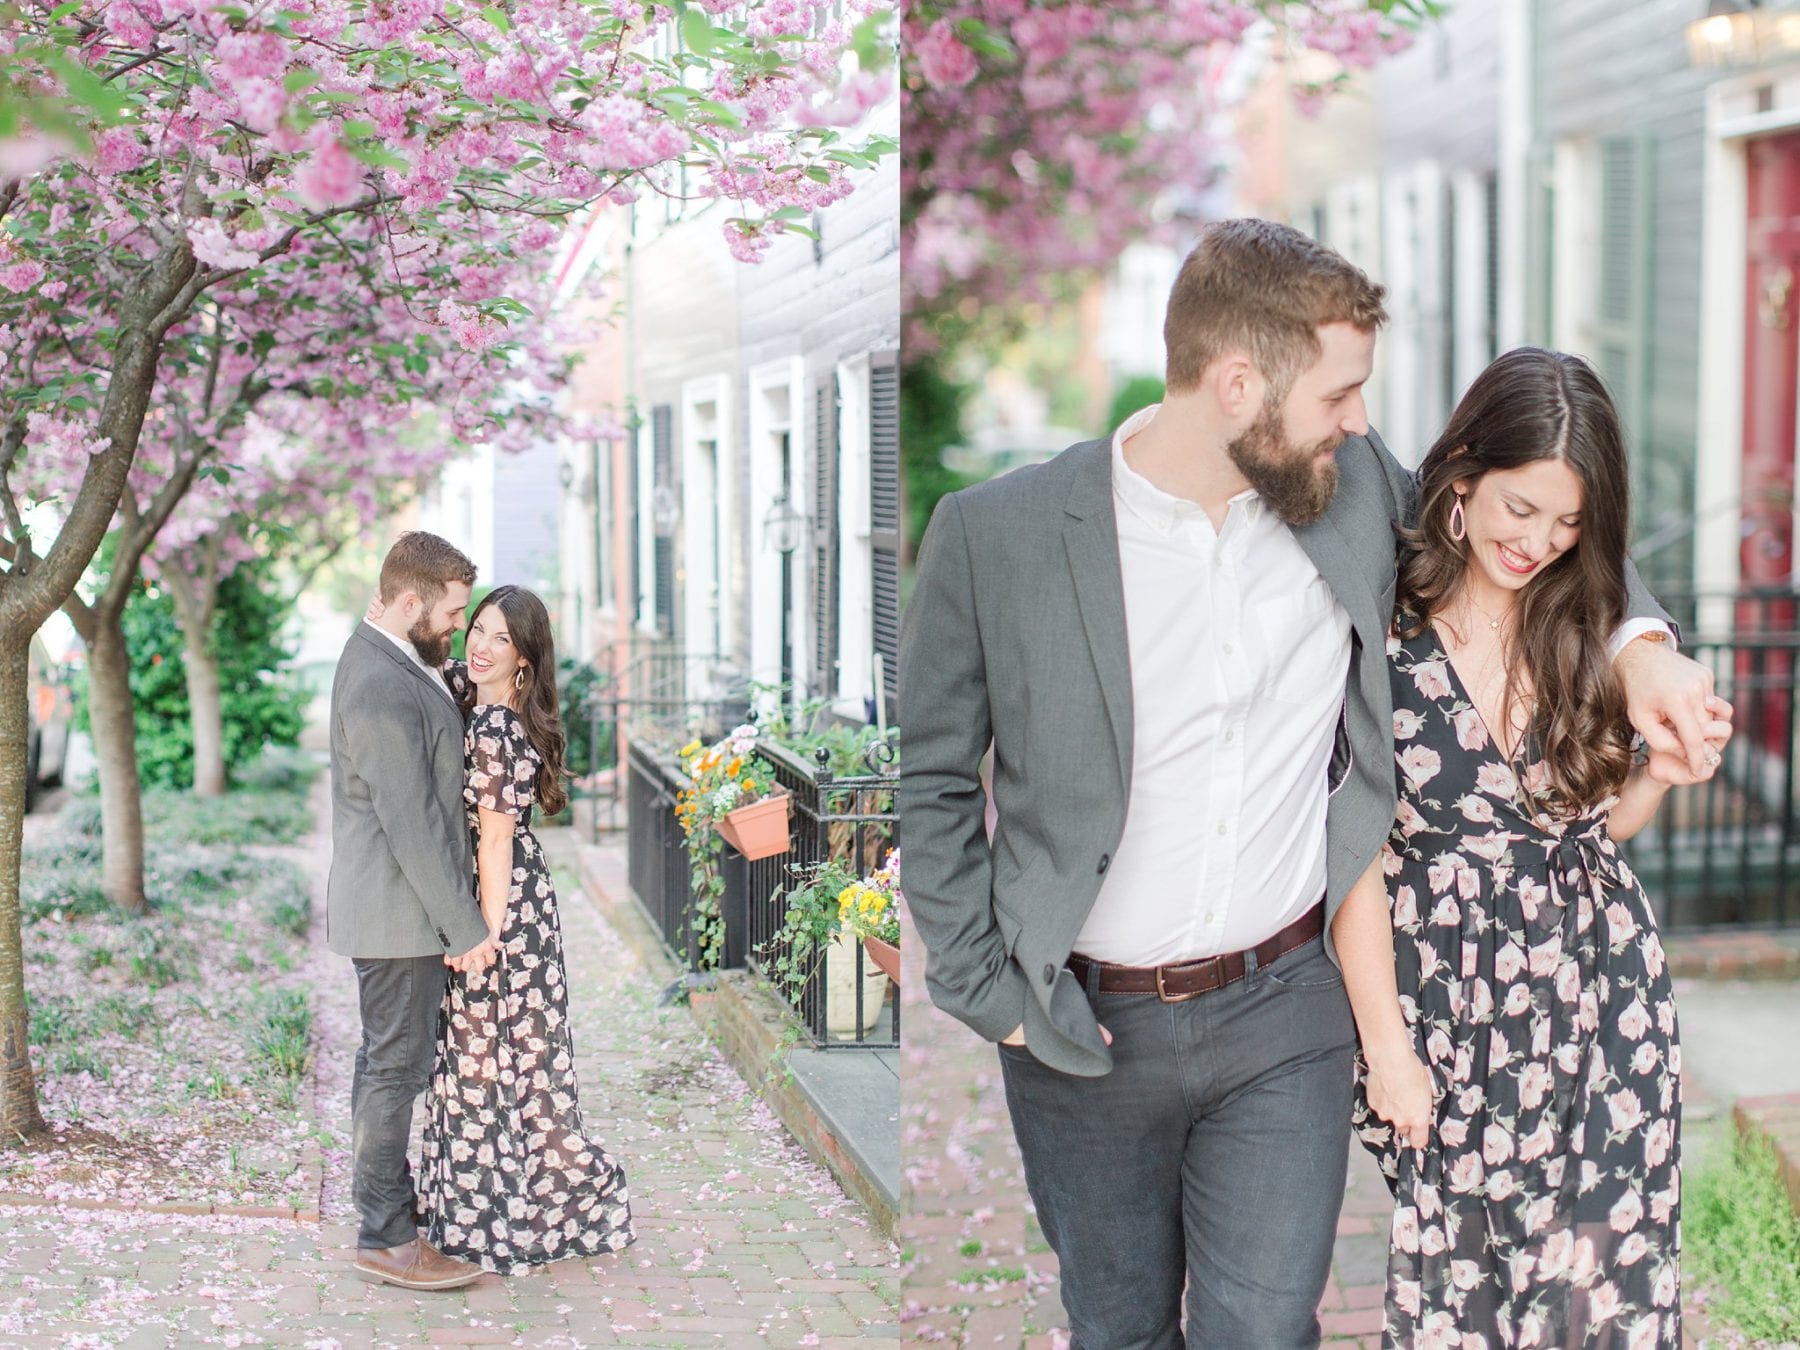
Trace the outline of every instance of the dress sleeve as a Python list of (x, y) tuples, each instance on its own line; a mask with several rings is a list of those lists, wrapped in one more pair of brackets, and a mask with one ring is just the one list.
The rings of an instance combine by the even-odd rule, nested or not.
[(516, 722), (503, 708), (489, 708), (480, 715), (472, 729), (472, 744), (468, 774), (468, 798), (476, 807), (518, 816), (532, 806), (535, 796), (537, 758)]

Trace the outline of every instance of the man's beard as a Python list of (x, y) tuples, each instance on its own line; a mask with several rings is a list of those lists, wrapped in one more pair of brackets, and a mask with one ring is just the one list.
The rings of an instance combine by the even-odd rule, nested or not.
[(421, 660), (434, 669), (441, 667), (448, 658), (455, 629), (450, 629), (434, 634), (429, 627), (429, 616), (422, 616), (408, 631), (407, 636)]
[(1343, 444), (1344, 434), (1303, 449), (1292, 444), (1287, 437), (1278, 403), (1266, 401), (1254, 424), (1227, 445), (1228, 454), (1245, 478), (1280, 519), (1290, 525), (1305, 525), (1317, 520), (1329, 505), (1337, 484), (1338, 470), (1335, 461), (1321, 461), (1318, 456)]

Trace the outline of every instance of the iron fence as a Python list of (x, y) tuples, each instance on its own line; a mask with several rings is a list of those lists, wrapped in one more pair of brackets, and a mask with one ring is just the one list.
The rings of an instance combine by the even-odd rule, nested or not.
[[(809, 865), (833, 858), (862, 877), (879, 868), (896, 842), (893, 790), (897, 776), (877, 756), (860, 775), (833, 775), (826, 752), (818, 765), (809, 765), (792, 752), (766, 743), (758, 749), (791, 797), (789, 851), (769, 858), (748, 862), (730, 847), (723, 854), (724, 967), (748, 967), (770, 979), (818, 1047), (895, 1048), (900, 1040), (899, 994), (859, 944), (847, 940), (823, 948), (796, 995), (773, 978), (776, 960), (789, 949), (782, 935), (785, 894)], [(691, 971), (700, 968), (690, 854), (674, 812), (677, 795), (688, 783), (672, 753), (639, 739), (628, 750), (628, 874), (633, 893), (670, 952)]]
[[(818, 864), (833, 860), (859, 878), (879, 870), (898, 841), (894, 791), (897, 780), (892, 750), (878, 741), (850, 774), (834, 770), (829, 751), (820, 750), (812, 764), (782, 747), (764, 743), (757, 751), (773, 765), (778, 779), (791, 796), (789, 852), (747, 863), (748, 961), (752, 969), (772, 977), (778, 961), (792, 949), (782, 934), (786, 892)], [(805, 984), (789, 1002), (819, 1047), (893, 1048), (900, 1043), (900, 1008), (897, 988), (875, 966), (862, 944), (846, 938), (823, 948)]]
[(1795, 629), (1800, 596), (1789, 588), (1722, 592), (1674, 592), (1660, 597), (1682, 628), (1682, 651), (1713, 670), (1716, 690), (1734, 704), (1734, 734), (1716, 774), (1707, 784), (1672, 791), (1655, 820), (1625, 846), (1626, 854), (1644, 882), (1662, 924), (1672, 929), (1730, 926), (1788, 926), (1800, 921), (1800, 822), (1796, 808), (1796, 763), (1800, 756), (1800, 724), (1796, 718), (1796, 691), (1800, 686), (1800, 632)]

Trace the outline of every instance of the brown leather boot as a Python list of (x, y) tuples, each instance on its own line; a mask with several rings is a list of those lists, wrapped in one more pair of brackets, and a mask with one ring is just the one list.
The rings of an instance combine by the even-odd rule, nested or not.
[(365, 1278), (383, 1281), (412, 1291), (437, 1291), (463, 1287), (476, 1281), (484, 1273), (479, 1266), (442, 1254), (421, 1237), (412, 1242), (388, 1249), (360, 1249), (354, 1263), (355, 1269)]

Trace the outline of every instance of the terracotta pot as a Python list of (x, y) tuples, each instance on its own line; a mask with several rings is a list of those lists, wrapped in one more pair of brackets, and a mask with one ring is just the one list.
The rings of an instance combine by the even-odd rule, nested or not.
[(863, 939), (866, 952), (875, 965), (879, 967), (896, 986), (900, 986), (900, 956), (898, 946), (876, 937), (868, 936)]
[(784, 793), (733, 810), (720, 819), (717, 826), (720, 836), (735, 848), (747, 859), (753, 861), (785, 853), (790, 849), (789, 819), (791, 800), (788, 794)]

